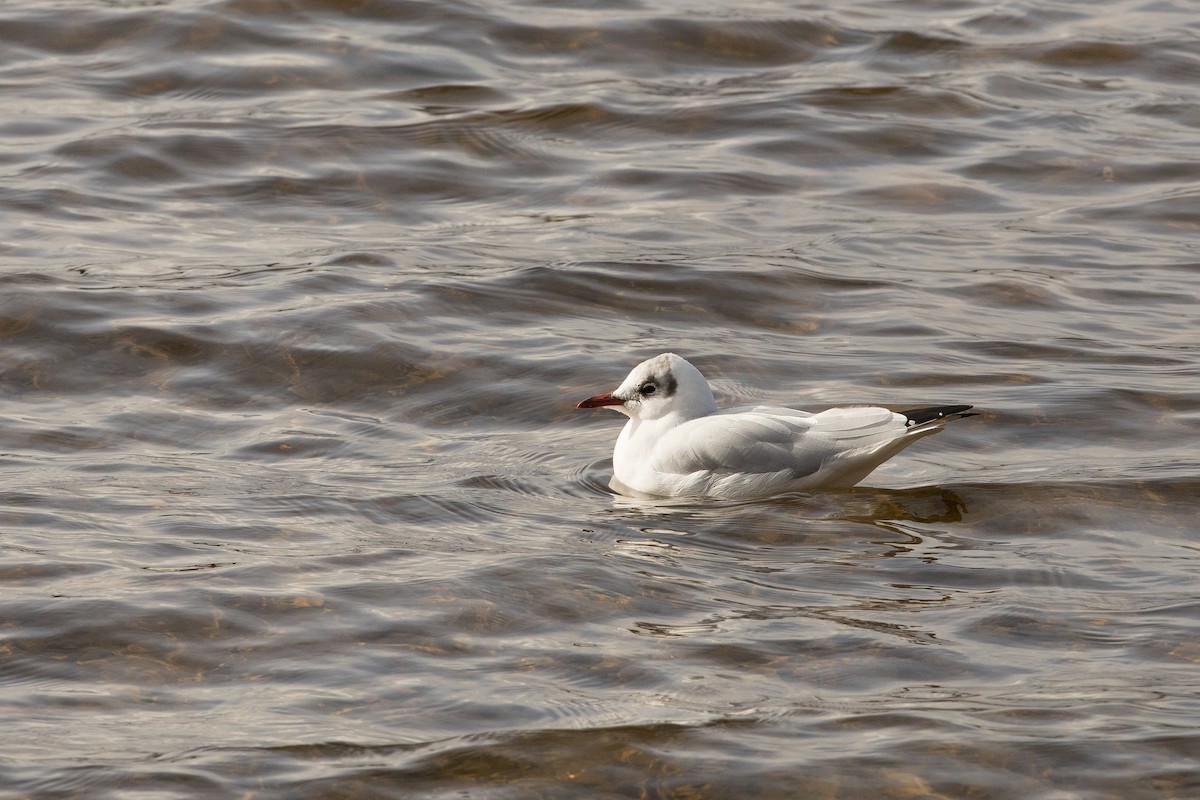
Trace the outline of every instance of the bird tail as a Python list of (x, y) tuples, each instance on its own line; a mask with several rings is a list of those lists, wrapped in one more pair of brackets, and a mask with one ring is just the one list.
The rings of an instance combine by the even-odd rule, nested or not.
[(906, 418), (905, 428), (913, 428), (927, 426), (940, 425), (952, 420), (978, 415), (978, 412), (971, 412), (972, 405), (949, 405), (945, 406), (928, 407), (898, 412)]

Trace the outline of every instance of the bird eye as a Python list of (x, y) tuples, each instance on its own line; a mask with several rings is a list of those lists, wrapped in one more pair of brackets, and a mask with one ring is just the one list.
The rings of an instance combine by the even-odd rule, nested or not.
[(648, 383), (641, 386), (638, 391), (644, 397), (648, 397), (654, 394), (656, 390), (656, 386), (652, 383)]

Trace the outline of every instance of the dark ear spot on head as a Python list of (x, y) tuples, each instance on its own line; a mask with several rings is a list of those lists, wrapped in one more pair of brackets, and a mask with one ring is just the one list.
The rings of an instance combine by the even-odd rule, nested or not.
[(673, 374), (668, 372), (662, 380), (661, 383), (664, 395), (668, 397), (673, 396), (677, 389), (677, 382)]

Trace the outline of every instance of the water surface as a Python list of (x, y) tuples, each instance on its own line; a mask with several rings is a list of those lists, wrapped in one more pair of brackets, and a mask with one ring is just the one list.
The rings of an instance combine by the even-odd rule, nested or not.
[[(0, 790), (11, 797), (1190, 798), (1200, 794), (1200, 538), (1200, 348), (1194, 303), (1200, 284), (1200, 25), (1190, 2), (752, 4), (238, 1), (30, 3), (1, 10), (0, 190), (0, 703), (5, 719)], [(686, 355), (710, 377), (721, 401), (796, 405), (973, 403), (985, 413), (911, 448), (855, 490), (744, 503), (646, 504), (607, 491), (619, 416), (575, 411), (577, 400), (615, 387), (633, 363), (667, 349)]]

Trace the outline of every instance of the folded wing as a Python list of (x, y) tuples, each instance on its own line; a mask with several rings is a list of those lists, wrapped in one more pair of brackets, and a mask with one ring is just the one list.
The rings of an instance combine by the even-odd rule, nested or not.
[(776, 415), (762, 408), (736, 413), (720, 413), (690, 421), (675, 428), (659, 442), (651, 456), (653, 470), (674, 474), (688, 474), (700, 471), (719, 473), (762, 474), (789, 471), (799, 475), (811, 473), (819, 468), (826, 449), (808, 435), (814, 426), (815, 416), (796, 414)]
[(783, 408), (756, 407), (751, 409), (710, 415), (682, 424), (663, 437), (651, 455), (651, 466), (656, 472), (683, 475), (704, 471), (718, 475), (783, 475), (789, 481), (805, 487), (850, 486), (913, 441), (941, 429), (945, 419), (929, 420), (915, 426), (906, 416), (880, 407), (835, 408), (815, 415)]

